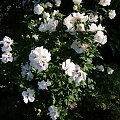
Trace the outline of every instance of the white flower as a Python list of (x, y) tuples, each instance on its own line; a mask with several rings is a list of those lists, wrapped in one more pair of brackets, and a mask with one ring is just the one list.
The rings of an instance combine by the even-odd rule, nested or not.
[(40, 82), (38, 82), (38, 87), (39, 85), (38, 89), (43, 89), (41, 90), (47, 89), (48, 86), (51, 86), (51, 82), (49, 81), (45, 82), (44, 80)]
[(57, 25), (58, 27), (58, 20), (56, 20), (52, 18), (53, 19), (49, 19), (48, 21), (48, 25), (47, 25), (49, 33), (50, 32), (55, 32), (56, 30)]
[(95, 23), (91, 23), (93, 24), (89, 25), (89, 30), (88, 31), (94, 32), (98, 31), (102, 31), (106, 28), (101, 26), (103, 25), (99, 24), (98, 27)]
[[(85, 31), (85, 28), (83, 22), (86, 22), (88, 19), (88, 15), (85, 15), (85, 13), (80, 14), (79, 12), (75, 13), (77, 12), (73, 12), (73, 13), (69, 15), (69, 16), (65, 18), (63, 24), (67, 27), (67, 31), (70, 32), (75, 32), (75, 24), (77, 28), (76, 31)], [(78, 23), (79, 20), (79, 25)]]
[(3, 63), (12, 62), (13, 60), (12, 54), (10, 52), (6, 52), (2, 54), (2, 58), (1, 58)]
[(34, 76), (31, 71), (28, 71), (27, 74), (27, 80), (31, 81), (32, 80)]
[(86, 73), (81, 70), (79, 65), (75, 65), (75, 69), (73, 73), (72, 72), (72, 77), (71, 77), (75, 82), (78, 86), (79, 84), (82, 80), (86, 80)]
[(44, 48), (43, 47), (42, 45), (41, 47), (37, 47), (33, 50), (31, 52), (29, 55), (30, 65), (36, 69), (39, 71), (37, 72), (40, 72), (47, 69), (48, 67), (48, 63), (51, 59), (51, 55), (49, 51), (48, 53), (48, 50)]
[(67, 27), (68, 31), (73, 32), (75, 31), (75, 25), (74, 27), (75, 22), (75, 18), (70, 14), (69, 16), (65, 18), (63, 24)]
[(56, 6), (59, 7), (60, 7), (61, 3), (61, 0), (54, 0)]
[(70, 59), (67, 59), (66, 61), (62, 63), (62, 69), (65, 70), (65, 73), (70, 76), (72, 76), (72, 74), (75, 69), (75, 64), (73, 62), (72, 63)]
[(34, 14), (38, 14), (38, 15), (42, 14), (42, 13), (44, 10), (44, 8), (38, 4), (34, 7)]
[(4, 46), (4, 45), (0, 48), (2, 48), (2, 52), (8, 52), (12, 51), (12, 50), (11, 46)]
[(51, 32), (55, 32), (56, 30), (56, 28), (58, 24), (58, 20), (53, 19), (55, 18), (51, 18), (47, 20), (49, 21), (46, 23), (41, 23), (40, 28), (39, 26), (39, 31), (44, 32), (48, 31)]
[(53, 105), (48, 108), (49, 112), (46, 114), (50, 116), (52, 120), (55, 120), (59, 117), (58, 108)]
[(97, 65), (96, 67), (98, 71), (104, 72), (104, 66), (102, 65)]
[(109, 6), (111, 2), (111, 0), (100, 0), (99, 4), (103, 6)]
[(76, 40), (72, 43), (71, 47), (79, 54), (85, 52), (87, 46), (85, 44), (81, 44), (79, 41)]
[(41, 25), (39, 27), (39, 31), (42, 32), (46, 32), (48, 29), (47, 23), (45, 23), (41, 22)]
[(112, 68), (108, 67), (107, 68), (107, 73), (109, 74), (113, 74), (114, 70)]
[(27, 76), (27, 80), (31, 81), (32, 80), (34, 76), (31, 72), (30, 69), (32, 68), (27, 64), (23, 66), (22, 67), (21, 75), (23, 76)]
[(47, 22), (50, 18), (50, 14), (46, 12), (43, 12), (43, 18), (47, 20)]
[(10, 37), (6, 36), (5, 36), (1, 42), (0, 40), (0, 44), (3, 44), (2, 48), (2, 52), (8, 52), (12, 51), (11, 45), (13, 44), (13, 41)]
[(1, 42), (0, 40), (0, 44), (2, 44), (6, 47), (7, 47), (13, 44), (13, 41), (10, 37), (6, 36), (5, 36)]
[(78, 5), (83, 1), (81, 0), (71, 0), (75, 3), (74, 4)]
[(0, 59), (2, 59), (2, 61), (3, 63), (12, 62), (13, 60), (12, 53), (9, 52), (12, 51), (11, 45), (13, 44), (13, 40), (10, 38), (11, 37), (5, 36), (1, 42), (0, 40), (0, 44), (3, 44), (2, 48), (2, 52), (5, 52), (2, 54), (2, 58), (1, 57)]
[(54, 6), (49, 2), (46, 2), (46, 5), (51, 8)]
[(94, 41), (99, 43), (103, 45), (107, 42), (107, 36), (105, 35), (104, 34), (102, 31), (97, 31), (97, 32), (94, 37)]
[(26, 104), (27, 104), (29, 100), (29, 102), (34, 102), (35, 98), (35, 91), (29, 88), (28, 87), (27, 91), (23, 91), (22, 93), (23, 99)]
[(95, 23), (91, 23), (93, 24), (89, 25), (89, 30), (87, 31), (96, 32), (97, 30), (97, 25)]
[(32, 34), (32, 38), (35, 38), (33, 39), (38, 40), (39, 35), (34, 34), (33, 36)]
[(30, 66), (27, 64), (23, 66), (22, 65), (21, 75), (24, 76), (27, 74), (28, 73), (26, 72), (30, 70)]
[(80, 14), (79, 12), (75, 13), (77, 12), (73, 12), (72, 14), (75, 20), (75, 21), (86, 22), (88, 19), (88, 15), (85, 15), (85, 13)]
[(35, 52), (36, 56), (40, 57), (41, 59), (42, 60), (48, 62), (51, 60), (51, 55), (49, 51), (48, 53), (48, 50), (44, 48), (43, 47), (43, 46), (39, 47), (36, 47), (35, 50), (32, 50)]
[(72, 62), (69, 60), (71, 59), (67, 59), (64, 63), (63, 61), (62, 68), (64, 71), (65, 69), (65, 73), (70, 76), (70, 78), (74, 80), (77, 85), (79, 85), (79, 84), (82, 80), (86, 80), (86, 73), (81, 70), (79, 65), (76, 64), (76, 65)]
[(89, 17), (89, 21), (92, 22), (97, 22), (98, 20), (98, 15), (97, 14), (95, 15), (92, 13), (90, 13)]
[(104, 31), (105, 27), (103, 27), (100, 23), (97, 27), (97, 31)]
[(85, 31), (85, 27), (83, 23), (79, 24), (77, 24), (77, 28), (76, 31), (80, 32)]
[(52, 14), (52, 16), (54, 16), (58, 14), (59, 14), (59, 10), (54, 10)]
[(116, 15), (116, 14), (115, 10), (110, 10), (108, 14), (110, 19), (113, 19)]

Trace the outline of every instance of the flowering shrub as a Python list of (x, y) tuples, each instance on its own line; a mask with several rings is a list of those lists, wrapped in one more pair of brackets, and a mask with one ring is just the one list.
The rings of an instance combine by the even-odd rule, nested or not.
[(1, 45), (2, 43), (3, 45), (1, 49), (3, 50), (1, 51), (5, 53), (2, 54), (2, 58), (1, 58), (3, 63), (6, 63), (10, 61), (11, 63), (13, 60), (13, 58), (11, 53), (9, 52), (12, 51), (11, 44), (12, 46), (13, 40), (10, 40), (12, 39), (6, 36), (3, 38), (3, 41), (0, 41)]
[[(61, 4), (61, 0), (53, 0), (52, 2), (40, 3), (35, 5), (31, 16), (25, 14), (25, 18), (28, 22), (28, 30), (26, 35), (21, 35), (23, 40), (28, 41), (17, 48), (17, 41), (13, 42), (10, 37), (6, 36), (3, 39), (0, 43), (3, 44), (2, 49), (3, 54), (2, 55), (1, 62), (8, 64), (8, 62), (12, 62), (13, 65), (19, 68), (19, 71), (16, 71), (17, 76), (16, 80), (18, 80), (19, 88), (22, 97), (25, 104), (33, 103), (38, 116), (44, 116), (48, 115), (47, 119), (51, 118), (53, 120), (59, 119), (64, 120), (68, 114), (69, 108), (74, 101), (76, 103), (80, 101), (82, 96), (88, 94), (91, 96), (95, 96), (95, 92), (94, 88), (96, 83), (93, 77), (92, 77), (96, 71), (100, 72), (104, 72), (106, 70), (108, 74), (113, 74), (114, 70), (106, 65), (105, 66), (94, 63), (94, 58), (102, 58), (97, 48), (103, 46), (107, 41), (107, 32), (102, 24), (102, 20), (106, 17), (113, 19), (116, 15), (115, 10), (104, 11), (103, 7), (109, 6), (112, 0), (101, 0), (97, 1), (97, 6), (96, 11), (91, 10), (87, 10), (82, 7), (83, 0), (73, 0), (74, 5), (73, 8), (73, 12), (66, 16), (59, 12), (59, 8)], [(12, 50), (11, 44), (13, 47), (13, 56), (10, 52)]]

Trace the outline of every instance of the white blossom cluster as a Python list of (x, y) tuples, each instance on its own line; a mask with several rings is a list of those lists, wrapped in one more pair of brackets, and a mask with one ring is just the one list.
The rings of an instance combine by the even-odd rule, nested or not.
[(13, 58), (12, 53), (10, 53), (12, 50), (11, 46), (13, 43), (13, 41), (10, 37), (6, 36), (5, 36), (1, 42), (0, 40), (0, 44), (3, 44), (2, 48), (2, 52), (5, 52), (2, 54), (2, 58), (1, 59), (3, 63), (12, 62), (13, 60)]
[[(33, 49), (29, 55), (30, 64), (31, 65), (27, 64), (23, 66), (22, 67), (21, 75), (24, 76), (28, 77), (27, 78), (27, 80), (31, 81), (32, 80), (34, 76), (31, 71), (32, 66), (33, 67), (39, 71), (37, 72), (40, 72), (47, 69), (48, 67), (48, 63), (51, 59), (51, 55), (48, 51), (47, 49), (43, 48), (43, 46), (39, 47), (36, 47), (34, 50)], [(34, 98), (35, 96), (35, 91), (30, 89), (29, 87), (27, 90), (28, 91), (23, 91), (22, 93), (23, 99), (25, 103), (27, 103), (29, 102), (27, 101), (32, 102), (36, 99)], [(45, 82), (44, 80), (42, 81), (37, 83), (38, 87), (39, 85), (38, 89), (43, 89), (41, 90), (47, 89), (47, 87), (51, 85), (51, 82), (49, 81)]]
[[(51, 16), (50, 16), (49, 12), (45, 12), (44, 9), (41, 5), (37, 4), (34, 8), (34, 14), (38, 14), (38, 15), (42, 14), (42, 18), (44, 19), (44, 22), (41, 22), (41, 23), (38, 29), (39, 29), (40, 32), (44, 32), (48, 31), (51, 32), (55, 32), (56, 30), (57, 25), (58, 27), (58, 20), (56, 20), (54, 16), (60, 12), (58, 10), (54, 10), (54, 11)], [(57, 4), (55, 5), (58, 6), (61, 4), (61, 0), (55, 0), (53, 1)], [(47, 2), (47, 6), (48, 5), (50, 6), (50, 2), (49, 4)]]
[(70, 32), (75, 32), (76, 31), (81, 32), (85, 31), (85, 22), (88, 21), (88, 15), (85, 15), (85, 13), (82, 13), (82, 14), (78, 12), (73, 12), (73, 13), (66, 17), (64, 20), (63, 24), (67, 27), (67, 31)]
[[(89, 31), (94, 32), (96, 33), (94, 37), (94, 42), (97, 42), (103, 45), (107, 42), (107, 36), (103, 34), (105, 33), (103, 31), (105, 27), (101, 27), (103, 26), (100, 24), (98, 26), (94, 23), (91, 23), (91, 25), (89, 25), (89, 30), (86, 31), (85, 26), (85, 22), (88, 21), (97, 22), (98, 16), (96, 15), (91, 14), (88, 16), (89, 15), (85, 15), (85, 13), (80, 14), (79, 12), (75, 13), (75, 12), (69, 15), (69, 16), (64, 19), (64, 23), (63, 24), (67, 27), (67, 31), (71, 33), (71, 32), (73, 33), (77, 31), (78, 32), (80, 32), (87, 31), (85, 32)], [(74, 41), (73, 45), (75, 43)]]
[(66, 71), (64, 72), (73, 79), (78, 86), (79, 84), (82, 80), (86, 80), (86, 73), (81, 70), (79, 65), (73, 63), (73, 61), (72, 63), (70, 59), (67, 59), (66, 61), (62, 63), (62, 69)]
[[(100, 0), (99, 3), (100, 5), (105, 6), (109, 6), (111, 4), (111, 0)], [(116, 15), (115, 10), (109, 10), (109, 11), (108, 15), (110, 19), (113, 19)]]
[(59, 117), (58, 108), (53, 105), (48, 108), (49, 112), (46, 114), (50, 116), (52, 120), (55, 120)]
[[(22, 94), (24, 103), (28, 104), (26, 103), (30, 102), (34, 102), (35, 98), (35, 91), (33, 89), (27, 88), (27, 91), (23, 91)], [(45, 82), (44, 80), (40, 82), (38, 82), (38, 87), (39, 85), (38, 89), (45, 90), (43, 89), (47, 89), (47, 87), (51, 85), (51, 82), (49, 81)]]
[(39, 71), (37, 72), (40, 72), (47, 69), (48, 67), (48, 63), (51, 59), (51, 55), (49, 51), (48, 53), (48, 50), (44, 48), (43, 47), (42, 45), (41, 47), (37, 47), (33, 50), (31, 52), (29, 55), (30, 66), (33, 67), (37, 70)]
[[(89, 15), (85, 15), (85, 13), (73, 12), (73, 13), (66, 17), (64, 20), (63, 24), (67, 27), (67, 31), (71, 33), (80, 32), (87, 32), (92, 31), (90, 32), (95, 32), (94, 38), (94, 42), (97, 42), (103, 45), (107, 42), (107, 35), (104, 34), (105, 28), (106, 27), (104, 27), (100, 24), (97, 23), (98, 21), (99, 16), (96, 14), (90, 13)], [(80, 53), (84, 50), (80, 48), (79, 50), (78, 45), (76, 47), (77, 42), (76, 41), (72, 43), (73, 50), (74, 48), (77, 53)], [(100, 0), (99, 4), (103, 5), (104, 6), (110, 5), (111, 0)], [(111, 20), (112, 19), (116, 16), (115, 10), (110, 10), (108, 14), (108, 16)], [(83, 1), (79, 0), (73, 0), (74, 4), (78, 4), (78, 5)], [(87, 21), (90, 22), (90, 25), (88, 25), (89, 29), (86, 29), (86, 25), (87, 25), (86, 23)]]
[(103, 45), (107, 42), (107, 36), (103, 34), (105, 33), (103, 31), (105, 30), (105, 26), (104, 28), (100, 23), (98, 26), (94, 23), (91, 23), (91, 25), (89, 25), (89, 30), (87, 31), (95, 32), (94, 38), (94, 42), (97, 42)]
[(34, 102), (35, 98), (35, 91), (33, 89), (27, 88), (27, 91), (23, 91), (22, 93), (23, 99), (26, 104), (29, 102)]
[[(65, 18), (64, 17), (63, 24), (67, 29), (66, 31), (73, 35), (77, 35), (80, 33), (86, 33), (86, 32), (94, 34), (93, 39), (93, 41), (99, 43), (103, 45), (107, 42), (107, 35), (105, 35), (105, 27), (103, 27), (100, 23), (99, 25), (100, 18), (98, 17), (103, 17), (96, 13), (77, 12), (80, 10), (77, 9), (79, 5), (82, 7), (81, 2), (82, 4), (82, 0), (72, 0), (74, 4), (74, 10), (77, 11), (70, 14)], [(40, 72), (47, 69), (49, 64), (48, 63), (51, 59), (51, 53), (46, 49), (43, 46), (39, 47), (34, 48), (36, 49), (31, 50), (31, 52), (29, 56), (30, 65), (26, 64), (26, 65), (22, 67), (21, 75), (27, 77), (27, 80), (31, 81), (32, 80), (34, 76), (31, 71), (32, 67), (36, 69), (38, 73), (39, 72)], [(46, 11), (46, 7), (44, 7), (44, 4), (37, 4), (34, 8), (34, 14), (40, 16), (39, 19), (40, 25), (38, 29), (41, 32), (49, 32), (51, 33), (56, 31), (58, 24), (59, 26), (59, 21), (56, 16), (60, 14), (58, 9), (51, 12)], [(72, 59), (65, 59), (67, 60), (62, 63), (62, 68), (69, 77), (71, 79), (77, 84), (75, 85), (80, 85), (80, 82), (86, 80), (87, 74), (82, 70), (78, 64), (74, 64), (71, 60)], [(71, 48), (72, 48), (79, 54), (84, 53), (89, 47), (87, 43), (82, 43), (79, 38), (72, 43)], [(27, 90), (22, 92), (23, 99), (26, 104), (29, 102), (34, 102), (35, 98), (35, 91), (29, 88)], [(58, 108), (53, 105), (48, 108), (49, 112), (46, 114), (50, 116), (52, 120), (56, 120), (59, 117)], [(47, 90), (50, 85), (51, 87), (51, 83), (49, 80), (45, 81), (43, 80), (37, 83), (39, 91), (40, 90)], [(48, 2), (46, 2), (46, 6), (51, 9), (54, 5), (59, 8), (61, 4), (61, 0), (52, 0), (52, 3)], [(99, 0), (99, 5), (104, 6), (109, 6), (111, 2), (111, 0)], [(115, 10), (109, 10), (108, 15), (109, 18), (112, 19), (116, 16)], [(9, 53), (12, 49), (10, 46), (13, 42), (9, 42), (9, 47), (3, 47), (2, 50), (4, 52), (9, 51)], [(99, 71), (104, 72), (104, 70), (105, 70), (103, 65), (97, 65), (96, 68)], [(111, 74), (115, 71), (111, 68), (107, 66), (107, 74)], [(37, 41), (39, 39), (39, 35), (33, 33), (32, 38), (33, 38)], [(10, 39), (8, 38), (6, 37), (6, 39)]]
[(55, 18), (51, 18), (45, 23), (42, 22), (40, 26), (39, 25), (39, 30), (40, 32), (44, 32), (48, 31), (51, 32), (55, 32), (56, 30), (56, 28), (58, 24), (58, 20), (53, 19)]

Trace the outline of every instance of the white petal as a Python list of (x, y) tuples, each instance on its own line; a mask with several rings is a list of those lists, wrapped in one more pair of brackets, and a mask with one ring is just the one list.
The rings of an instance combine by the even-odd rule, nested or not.
[(113, 74), (114, 70), (112, 68), (108, 67), (107, 66), (107, 70), (108, 74)]
[(35, 98), (31, 96), (28, 96), (28, 100), (31, 102), (34, 102)]
[(51, 86), (51, 82), (49, 81), (47, 81), (47, 86)]
[(24, 96), (28, 96), (28, 92), (24, 91), (22, 93), (23, 98)]
[(28, 97), (24, 96), (23, 99), (26, 104), (28, 103)]

